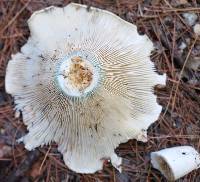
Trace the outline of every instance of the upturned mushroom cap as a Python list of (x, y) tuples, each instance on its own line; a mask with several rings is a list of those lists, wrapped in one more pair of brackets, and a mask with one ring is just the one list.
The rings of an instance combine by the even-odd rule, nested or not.
[(166, 76), (158, 75), (155, 71), (154, 65), (150, 60), (150, 55), (153, 48), (153, 44), (146, 35), (139, 35), (136, 26), (125, 21), (113, 14), (106, 11), (91, 7), (88, 11), (87, 6), (70, 3), (66, 8), (50, 7), (40, 11), (35, 12), (31, 17), (28, 22), (31, 34), (26, 44), (21, 48), (21, 52), (14, 55), (8, 64), (6, 76), (6, 88), (7, 92), (13, 95), (16, 105), (16, 109), (22, 111), (23, 121), (27, 126), (28, 134), (21, 139), (28, 150), (54, 142), (58, 143), (58, 149), (63, 155), (64, 161), (69, 168), (77, 172), (84, 173), (92, 173), (98, 170), (102, 169), (104, 160), (109, 159), (114, 166), (120, 170), (122, 159), (115, 154), (114, 149), (121, 143), (126, 142), (130, 139), (136, 139), (140, 141), (147, 141), (147, 129), (158, 117), (161, 111), (161, 106), (158, 105), (154, 93), (154, 86), (158, 84), (165, 84)]

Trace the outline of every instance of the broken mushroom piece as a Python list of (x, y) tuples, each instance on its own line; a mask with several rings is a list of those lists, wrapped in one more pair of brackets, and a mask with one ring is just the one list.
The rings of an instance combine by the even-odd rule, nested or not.
[(21, 52), (14, 55), (8, 64), (6, 76), (6, 91), (14, 96), (16, 110), (21, 110), (23, 117), (23, 121), (27, 126), (28, 134), (21, 139), (28, 150), (32, 150), (39, 146), (55, 142), (58, 144), (58, 149), (63, 155), (65, 164), (71, 169), (77, 172), (84, 173), (91, 173), (102, 169), (104, 160), (108, 159), (119, 171), (122, 159), (115, 154), (114, 150), (120, 144), (134, 138), (140, 141), (147, 141), (147, 130), (150, 124), (157, 120), (162, 108), (156, 101), (156, 97), (154, 94), (154, 86), (158, 84), (165, 84), (166, 76), (158, 75), (155, 71), (154, 65), (150, 60), (150, 55), (153, 48), (153, 44), (146, 35), (139, 35), (136, 26), (124, 21), (115, 15), (106, 11), (95, 8), (87, 9), (87, 6), (72, 3), (64, 8), (50, 7), (40, 11), (35, 12), (28, 21), (31, 34), (26, 44), (21, 48)]
[(169, 181), (174, 181), (182, 177), (190, 172), (195, 169), (198, 169), (200, 166), (200, 155), (193, 147), (189, 146), (177, 146), (179, 147), (174, 147), (165, 149), (151, 153), (151, 162), (154, 168), (158, 169)]

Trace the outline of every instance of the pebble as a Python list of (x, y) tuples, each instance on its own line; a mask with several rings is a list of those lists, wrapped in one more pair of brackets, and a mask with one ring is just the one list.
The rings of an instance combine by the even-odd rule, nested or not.
[(4, 158), (3, 157), (11, 155), (12, 148), (10, 146), (4, 145), (5, 146), (1, 146), (0, 149), (0, 158)]
[(195, 23), (198, 17), (195, 13), (183, 13), (183, 16), (186, 22), (189, 26), (193, 26)]
[(2, 135), (5, 134), (5, 129), (1, 128), (0, 131), (1, 136)]
[(199, 25), (198, 23), (194, 25), (193, 29), (196, 35), (199, 36), (200, 36), (200, 23)]
[(179, 47), (180, 51), (183, 52), (183, 51), (187, 46), (188, 45), (184, 42), (181, 42), (180, 46)]

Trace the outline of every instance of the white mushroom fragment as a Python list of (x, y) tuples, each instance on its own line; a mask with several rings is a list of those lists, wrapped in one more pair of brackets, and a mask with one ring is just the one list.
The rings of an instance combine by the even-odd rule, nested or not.
[(40, 11), (35, 12), (31, 17), (28, 22), (31, 34), (26, 44), (21, 48), (21, 52), (13, 55), (8, 64), (6, 76), (6, 88), (7, 92), (13, 95), (16, 106), (16, 110), (21, 110), (24, 122), (27, 126), (28, 134), (21, 139), (28, 151), (55, 141), (58, 145), (58, 149), (63, 155), (64, 161), (69, 168), (77, 172), (84, 173), (91, 173), (102, 169), (104, 160), (109, 159), (116, 168), (120, 169), (122, 159), (115, 154), (114, 150), (119, 144), (134, 138), (141, 141), (147, 141), (147, 130), (150, 124), (157, 120), (162, 108), (156, 101), (156, 97), (154, 94), (154, 86), (158, 84), (165, 84), (166, 76), (158, 75), (155, 71), (154, 65), (150, 60), (150, 55), (153, 48), (153, 44), (146, 35), (138, 35), (136, 26), (124, 21), (115, 15), (106, 11), (95, 8), (88, 9), (86, 6), (71, 3), (64, 8), (50, 7)]
[(195, 169), (198, 169), (200, 166), (200, 155), (193, 147), (189, 146), (178, 146), (180, 147), (175, 147), (169, 148), (154, 152), (151, 153), (151, 162), (154, 168), (158, 169), (169, 181), (174, 181), (182, 177), (190, 172)]

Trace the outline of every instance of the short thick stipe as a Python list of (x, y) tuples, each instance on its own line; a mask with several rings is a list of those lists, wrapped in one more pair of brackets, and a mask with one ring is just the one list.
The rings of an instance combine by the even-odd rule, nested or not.
[(78, 97), (84, 96), (95, 89), (99, 81), (99, 70), (97, 65), (95, 56), (85, 52), (81, 51), (82, 52), (75, 52), (70, 55), (61, 61), (58, 68), (57, 81), (59, 86), (62, 90), (63, 92), (69, 96), (73, 96)]
[(78, 56), (76, 57), (71, 58), (72, 63), (70, 65), (69, 72), (68, 70), (64, 73), (65, 77), (68, 77), (70, 83), (74, 88), (80, 90), (78, 91), (82, 91), (88, 87), (91, 83), (93, 78), (93, 74), (92, 71), (81, 57)]

